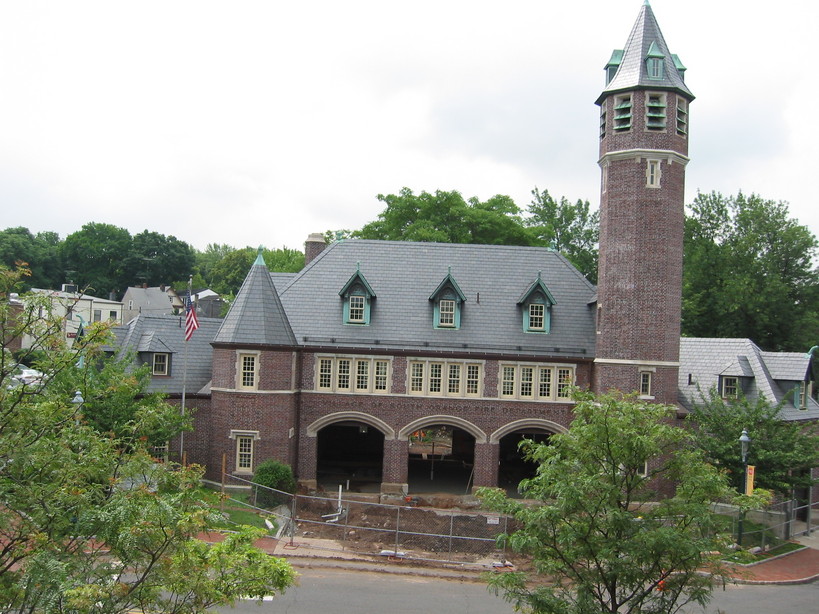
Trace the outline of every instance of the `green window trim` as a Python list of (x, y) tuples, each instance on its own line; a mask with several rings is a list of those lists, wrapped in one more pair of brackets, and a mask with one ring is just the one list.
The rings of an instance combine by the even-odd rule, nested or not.
[(365, 326), (370, 324), (372, 300), (376, 298), (376, 295), (360, 270), (360, 262), (355, 272), (340, 291), (339, 294), (343, 300), (343, 323), (358, 326)]
[(433, 305), (433, 328), (443, 330), (460, 330), (462, 311), (466, 298), (452, 275), (451, 269), (429, 298)]
[(522, 308), (522, 328), (524, 332), (539, 334), (549, 334), (551, 327), (551, 307), (557, 303), (543, 281), (539, 271), (537, 278), (524, 292), (517, 302)]

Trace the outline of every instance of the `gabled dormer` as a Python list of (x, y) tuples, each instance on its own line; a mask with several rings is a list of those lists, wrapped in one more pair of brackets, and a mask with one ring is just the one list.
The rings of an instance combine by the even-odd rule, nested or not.
[(649, 79), (660, 80), (664, 78), (664, 70), (665, 56), (658, 46), (657, 41), (652, 41), (651, 43), (645, 59), (646, 67), (646, 74)]
[(537, 279), (527, 288), (518, 301), (522, 312), (522, 326), (524, 332), (541, 333), (549, 333), (551, 321), (551, 307), (557, 303), (541, 278), (541, 272), (538, 272)]
[(433, 327), (440, 329), (459, 329), (461, 324), (461, 316), (464, 302), (467, 301), (465, 297), (451, 273), (451, 267), (447, 275), (428, 299), (433, 303)]
[(339, 294), (343, 301), (343, 324), (360, 325), (366, 325), (370, 324), (371, 304), (376, 297), (376, 295), (360, 270), (360, 263), (356, 271), (350, 278), (341, 290)]

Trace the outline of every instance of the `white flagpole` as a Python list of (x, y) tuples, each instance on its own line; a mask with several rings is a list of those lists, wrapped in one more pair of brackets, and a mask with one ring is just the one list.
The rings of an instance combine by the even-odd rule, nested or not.
[[(188, 351), (188, 341), (186, 332), (187, 328), (187, 312), (189, 302), (190, 308), (194, 308), (191, 297), (192, 293), (192, 275), (189, 279), (187, 300), (185, 304), (185, 324), (183, 328), (183, 334), (185, 338), (184, 347), (183, 372), (183, 379), (181, 403), (181, 415), (184, 419), (186, 408), (186, 383), (187, 373)], [(184, 431), (180, 431), (180, 465), (184, 460)]]

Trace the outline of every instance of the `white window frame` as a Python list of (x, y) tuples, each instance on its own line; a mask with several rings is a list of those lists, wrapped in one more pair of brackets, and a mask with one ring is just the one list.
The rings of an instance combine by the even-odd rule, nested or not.
[(646, 188), (661, 188), (662, 167), (661, 160), (657, 159), (647, 159), (646, 172)]
[(255, 460), (255, 444), (260, 438), (258, 431), (240, 430), (230, 430), (229, 438), (235, 440), (234, 472), (244, 474), (252, 474)]
[(384, 394), (389, 392), (392, 360), (388, 357), (337, 355), (318, 355), (315, 362), (314, 389), (320, 392), (335, 392), (359, 394)]
[[(236, 388), (239, 390), (258, 390), (260, 374), (260, 352), (252, 352), (242, 351), (237, 353), (236, 372)], [(247, 368), (252, 362), (252, 369)]]
[[(152, 376), (166, 376), (170, 375), (170, 354), (166, 353), (154, 353), (152, 357)], [(164, 361), (164, 369), (162, 364)]]
[(639, 370), (639, 397), (645, 399), (653, 399), (653, 371), (645, 369)]
[(540, 401), (563, 402), (572, 400), (570, 390), (575, 385), (576, 371), (576, 366), (572, 365), (532, 363), (505, 363), (500, 365), (499, 372), (499, 397), (503, 399), (531, 401)]
[(482, 393), (482, 383), (483, 363), (479, 362), (454, 360), (436, 360), (420, 358), (410, 358), (408, 362), (407, 372), (408, 394), (424, 396), (441, 396), (465, 398), (470, 397), (480, 397)]
[(453, 299), (442, 299), (439, 301), (438, 320), (438, 327), (453, 328), (455, 327), (456, 308), (456, 301)]
[[(529, 311), (529, 315), (528, 326), (529, 330), (537, 331), (541, 331), (545, 330), (546, 306), (544, 303), (530, 303), (528, 307)], [(532, 313), (539, 311), (539, 313)]]
[(366, 297), (362, 295), (354, 294), (349, 296), (349, 322), (354, 323), (364, 323), (365, 319)]

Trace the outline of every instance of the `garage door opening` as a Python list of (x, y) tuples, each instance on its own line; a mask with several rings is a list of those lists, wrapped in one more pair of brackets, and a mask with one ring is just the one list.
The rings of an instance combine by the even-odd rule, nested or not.
[(530, 431), (513, 432), (501, 438), (499, 454), (499, 487), (507, 491), (508, 495), (512, 497), (519, 497), (518, 486), (522, 480), (531, 478), (536, 475), (537, 464), (525, 459), (519, 447), (520, 442), (526, 439), (539, 443), (548, 443), (551, 433), (544, 430), (540, 431)]
[(444, 493), (462, 495), (469, 493), (473, 481), (475, 440), (474, 436), (459, 428), (446, 425), (430, 425), (411, 434), (409, 441), (408, 476), (409, 493)]
[(379, 492), (382, 479), (384, 444), (384, 435), (379, 430), (361, 422), (348, 421), (330, 425), (320, 430), (317, 435), (317, 482), (319, 487), (331, 492), (337, 491), (339, 485), (352, 492)]

